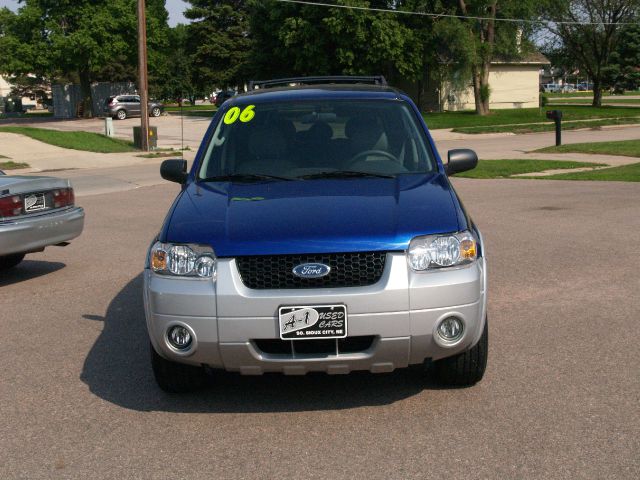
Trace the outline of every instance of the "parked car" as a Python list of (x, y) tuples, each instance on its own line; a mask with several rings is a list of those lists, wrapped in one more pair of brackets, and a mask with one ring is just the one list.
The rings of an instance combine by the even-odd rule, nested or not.
[(582, 83), (578, 83), (576, 87), (578, 91), (589, 91), (593, 90), (593, 83), (583, 82)]
[(543, 85), (544, 91), (548, 93), (558, 93), (562, 91), (562, 87), (560, 84), (551, 83)]
[(63, 246), (82, 233), (84, 222), (84, 209), (75, 205), (74, 191), (69, 181), (53, 177), (39, 176), (8, 176), (0, 171), (0, 270), (11, 268), (19, 264), (28, 253), (42, 251), (46, 247), (54, 245)]
[(224, 369), (250, 375), (271, 372), (301, 375), (315, 370), (337, 375), (357, 370), (387, 372), (414, 364), (424, 365), (442, 384), (471, 385), (482, 379), (487, 361), (486, 272), (484, 243), (477, 225), (471, 220), (447, 176), (476, 167), (477, 157), (472, 150), (451, 150), (444, 165), (419, 111), (408, 95), (387, 86), (382, 77), (356, 77), (348, 84), (344, 77), (284, 79), (281, 85), (298, 84), (292, 87), (258, 89), (235, 97), (216, 113), (190, 172), (184, 160), (167, 160), (160, 166), (163, 178), (180, 183), (182, 187), (147, 255), (143, 279), (145, 314), (151, 345), (151, 363), (158, 386), (167, 391), (184, 391), (203, 385), (205, 369)]
[[(108, 98), (105, 102), (105, 106), (104, 111), (105, 115), (122, 120), (127, 118), (141, 115), (141, 107), (140, 96), (136, 95), (116, 95)], [(149, 116), (154, 117), (159, 117), (164, 110), (164, 106), (161, 102), (150, 101), (148, 104), (148, 108)]]
[(564, 93), (571, 93), (576, 91), (575, 85), (571, 84), (564, 84), (563, 86), (562, 84), (561, 91)]
[(233, 90), (228, 90), (226, 91), (222, 91), (217, 93), (215, 99), (215, 105), (219, 107), (227, 100), (231, 98), (237, 94), (237, 92)]

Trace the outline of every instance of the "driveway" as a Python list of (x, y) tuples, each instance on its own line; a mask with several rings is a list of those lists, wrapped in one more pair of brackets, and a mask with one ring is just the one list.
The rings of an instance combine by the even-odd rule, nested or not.
[[(0, 276), (0, 334), (2, 338), (0, 385), (3, 433), (0, 437), (3, 478), (195, 478), (415, 479), (438, 478), (637, 479), (640, 475), (640, 359), (638, 352), (640, 297), (640, 259), (632, 252), (639, 227), (640, 184), (626, 183), (454, 179), (456, 188), (485, 235), (490, 273), (489, 301), (490, 355), (486, 378), (472, 389), (442, 389), (424, 381), (418, 371), (342, 376), (311, 375), (306, 377), (217, 375), (210, 389), (190, 395), (168, 395), (159, 390), (152, 379), (141, 298), (141, 272), (146, 251), (179, 187), (169, 183), (104, 194), (88, 188), (77, 200), (87, 210), (85, 233), (69, 246), (30, 255), (21, 267)], [(140, 176), (140, 171), (120, 170), (121, 178)]]

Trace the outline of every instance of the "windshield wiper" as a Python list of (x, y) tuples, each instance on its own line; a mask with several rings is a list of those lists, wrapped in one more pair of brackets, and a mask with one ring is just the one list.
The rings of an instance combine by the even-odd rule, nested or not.
[(229, 174), (209, 177), (199, 180), (205, 182), (224, 182), (228, 181), (233, 182), (251, 182), (268, 180), (272, 180), (289, 181), (294, 180), (294, 178), (288, 177), (265, 174), (259, 174), (238, 173), (234, 174)]
[(365, 177), (388, 178), (395, 178), (395, 175), (378, 173), (347, 170), (336, 170), (334, 171), (328, 171), (312, 174), (304, 175), (297, 178), (308, 179), (333, 178), (342, 178)]

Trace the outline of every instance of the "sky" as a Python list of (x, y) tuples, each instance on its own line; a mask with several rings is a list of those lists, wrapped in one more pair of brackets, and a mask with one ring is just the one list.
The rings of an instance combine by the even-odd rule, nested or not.
[[(169, 13), (169, 25), (174, 26), (179, 23), (187, 23), (187, 20), (183, 17), (183, 12), (185, 8), (185, 2), (182, 0), (166, 0), (166, 7)], [(0, 0), (0, 7), (7, 7), (15, 11), (18, 7), (18, 0)]]

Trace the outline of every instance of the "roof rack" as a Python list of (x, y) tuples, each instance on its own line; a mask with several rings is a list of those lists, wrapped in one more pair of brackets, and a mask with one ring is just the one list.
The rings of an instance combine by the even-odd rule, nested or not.
[(249, 81), (249, 91), (256, 89), (273, 87), (278, 86), (287, 86), (292, 84), (301, 85), (324, 84), (369, 84), (386, 86), (387, 82), (384, 76), (379, 75), (375, 76), (318, 76), (296, 77), (284, 78), (261, 81)]

